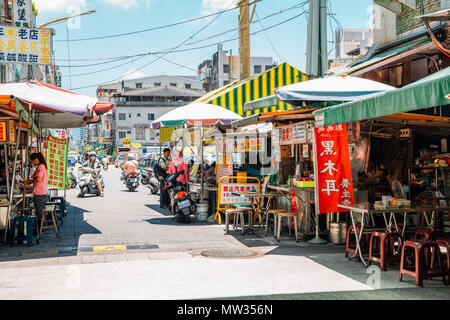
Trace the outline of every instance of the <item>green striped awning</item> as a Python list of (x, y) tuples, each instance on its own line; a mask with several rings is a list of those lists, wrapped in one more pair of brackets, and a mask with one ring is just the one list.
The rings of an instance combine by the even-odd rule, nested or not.
[(280, 87), (299, 82), (306, 81), (306, 75), (302, 72), (287, 63), (283, 63), (261, 74), (251, 78), (234, 82), (217, 90), (210, 92), (199, 99), (195, 102), (203, 102), (221, 106), (242, 116), (248, 116), (264, 112), (270, 112), (280, 110), (289, 110), (292, 106), (282, 101), (276, 101), (273, 105), (259, 109), (244, 111), (244, 105), (248, 102), (256, 100), (270, 96), (274, 94), (276, 89)]

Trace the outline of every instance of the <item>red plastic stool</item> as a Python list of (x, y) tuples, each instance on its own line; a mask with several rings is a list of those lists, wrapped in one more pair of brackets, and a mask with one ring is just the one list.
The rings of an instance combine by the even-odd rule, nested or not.
[[(354, 237), (354, 229), (353, 224), (349, 226), (347, 233), (347, 239), (346, 244), (345, 257), (347, 258), (349, 253), (354, 254), (356, 253), (356, 238), (355, 241), (355, 247), (351, 247), (350, 239), (350, 235), (353, 235), (353, 239)], [(362, 240), (360, 243), (362, 252), (367, 252), (367, 248), (370, 241), (369, 239), (369, 235), (366, 235), (365, 240), (362, 236), (361, 240)], [(359, 236), (361, 229), (361, 225), (356, 225), (358, 237)], [(364, 227), (364, 229), (369, 230), (374, 227), (368, 225)], [(356, 261), (359, 261), (360, 259), (358, 255), (355, 256)]]
[(419, 240), (434, 241), (443, 234), (443, 232), (439, 230), (434, 231), (423, 229), (419, 230), (415, 233), (415, 240)]
[(444, 271), (448, 272), (447, 273), (447, 280), (449, 280), (450, 278), (450, 238), (446, 238), (448, 239), (440, 239), (436, 240), (436, 242), (440, 247), (444, 247), (446, 249), (446, 253), (444, 255), (442, 251), (441, 250), (441, 255), (445, 256), (446, 258), (446, 264), (444, 264)]
[[(445, 272), (443, 270), (440, 256), (440, 252), (439, 246), (436, 242), (419, 240), (413, 241), (406, 241), (403, 246), (402, 251), (400, 265), (400, 270), (399, 281), (403, 281), (402, 280), (403, 273), (410, 276), (415, 277), (417, 286), (423, 286), (423, 282), (424, 276), (427, 280), (437, 276), (442, 276), (444, 284), (447, 284)], [(414, 271), (405, 268), (405, 252), (406, 248), (412, 248), (414, 251), (415, 263), (415, 267)], [(434, 262), (434, 257), (426, 259), (425, 255), (429, 255), (430, 252), (435, 250), (439, 253), (437, 256), (438, 260), (439, 267), (435, 269)], [(427, 263), (426, 260), (429, 261), (431, 260), (431, 264)]]
[[(372, 261), (375, 262), (380, 263), (380, 267), (382, 271), (386, 271), (386, 265), (393, 263), (399, 263), (401, 257), (399, 252), (395, 253), (395, 240), (397, 240), (399, 248), (401, 248), (403, 241), (403, 239), (400, 232), (377, 232), (373, 232), (370, 240), (369, 253), (369, 259), (368, 263), (370, 266)], [(374, 246), (375, 245), (377, 237), (380, 241), (380, 247), (378, 252), (374, 252)], [(373, 255), (377, 254), (378, 256)]]

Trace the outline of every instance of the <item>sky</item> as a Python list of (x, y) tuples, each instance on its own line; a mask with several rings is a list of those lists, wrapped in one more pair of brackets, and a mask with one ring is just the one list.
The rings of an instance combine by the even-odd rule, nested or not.
[[(49, 25), (55, 32), (53, 47), (56, 61), (62, 74), (62, 87), (83, 94), (95, 96), (98, 85), (139, 77), (165, 74), (195, 76), (198, 65), (204, 60), (209, 59), (217, 49), (217, 43), (223, 41), (224, 50), (232, 50), (234, 54), (238, 54), (238, 40), (226, 41), (237, 37), (238, 16), (239, 11), (235, 10), (174, 26), (143, 32), (135, 32), (190, 20), (234, 8), (236, 0), (33, 0), (38, 10), (37, 26), (53, 20), (96, 9), (96, 13)], [(251, 38), (251, 56), (272, 56), (277, 63), (286, 62), (301, 70), (305, 70), (306, 58), (307, 14), (301, 14), (307, 10), (309, 5), (293, 7), (302, 4), (305, 0), (261, 0), (257, 5), (251, 32), (261, 31)], [(371, 17), (371, 8), (372, 0), (329, 0), (329, 9), (344, 28), (368, 28)], [(150, 55), (120, 60), (104, 59), (148, 53), (155, 53), (174, 48), (177, 52), (170, 52), (166, 54)], [(328, 39), (331, 52), (333, 48), (334, 32), (339, 26), (330, 18), (328, 26)], [(80, 41), (75, 40), (115, 35), (124, 33), (132, 33), (124, 36)], [(334, 51), (329, 55), (334, 58)], [(265, 31), (261, 29), (271, 28)]]

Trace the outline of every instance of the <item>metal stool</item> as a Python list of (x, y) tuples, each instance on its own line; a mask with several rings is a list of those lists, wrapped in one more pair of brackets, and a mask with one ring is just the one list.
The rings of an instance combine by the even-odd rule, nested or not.
[[(42, 211), (42, 217), (40, 225), (40, 235), (44, 229), (54, 228), (58, 239), (59, 237), (58, 222), (55, 207), (54, 205), (47, 205), (45, 209), (45, 210)], [(47, 225), (46, 224), (48, 215), (52, 216), (51, 217), (53, 226)]]
[(265, 236), (267, 236), (267, 234), (269, 223), (269, 215), (273, 215), (274, 225), (274, 236), (276, 239), (277, 231), (277, 227), (276, 229), (277, 223), (276, 214), (279, 213), (287, 213), (287, 211), (283, 209), (271, 209), (273, 210), (269, 210), (266, 215), (265, 228)]

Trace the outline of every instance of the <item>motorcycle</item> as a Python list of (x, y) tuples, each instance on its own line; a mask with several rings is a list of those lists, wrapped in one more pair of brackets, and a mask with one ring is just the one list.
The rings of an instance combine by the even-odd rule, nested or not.
[(171, 200), (171, 210), (173, 215), (178, 217), (181, 222), (186, 223), (190, 223), (191, 221), (189, 216), (196, 213), (196, 204), (187, 190), (185, 186), (180, 182), (176, 179), (182, 174), (184, 174), (184, 170), (180, 172), (176, 172), (166, 177), (165, 182), (164, 188), (168, 190)]
[(80, 189), (80, 193), (78, 196), (82, 198), (87, 194), (94, 194), (100, 197), (101, 193), (97, 185), (95, 180), (98, 180), (103, 190), (105, 187), (102, 176), (93, 169), (88, 167), (84, 167), (79, 169), (80, 170), (78, 180), (78, 184)]
[(126, 176), (126, 186), (129, 190), (129, 191), (133, 192), (138, 188), (139, 184), (139, 180), (140, 176), (139, 172), (132, 172)]
[(73, 167), (70, 171), (71, 187), (71, 189), (77, 188), (76, 187), (78, 184), (77, 177), (76, 177), (74, 172), (74, 168)]
[(145, 169), (141, 168), (139, 170), (141, 177), (141, 183), (149, 188), (152, 194), (157, 194), (158, 191), (160, 187), (158, 179), (157, 180), (155, 176), (154, 178), (153, 172), (149, 169)]

